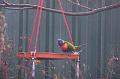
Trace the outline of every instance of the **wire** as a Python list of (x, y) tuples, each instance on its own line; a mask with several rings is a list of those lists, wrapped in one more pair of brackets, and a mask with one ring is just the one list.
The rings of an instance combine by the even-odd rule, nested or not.
[(71, 43), (74, 45), (72, 37), (70, 31), (66, 18), (66, 16), (65, 16), (63, 8), (61, 3), (60, 0), (58, 0), (58, 2), (60, 6), (61, 11), (63, 16), (65, 25), (67, 30), (67, 32), (69, 36)]
[[(42, 7), (41, 9), (40, 7), (40, 13), (38, 21), (38, 25), (36, 33), (36, 37), (34, 49), (36, 50), (38, 41), (39, 33), (40, 29), (40, 25), (42, 14)], [(43, 4), (43, 0), (41, 0), (41, 7), (44, 5)]]
[[(32, 26), (32, 30), (30, 34), (30, 36), (28, 40), (28, 52), (30, 50), (30, 46), (32, 41), (33, 36), (36, 24), (36, 21), (39, 14), (39, 7), (37, 7), (36, 14), (34, 18), (34, 21)], [(37, 6), (41, 5), (40, 4), (40, 0), (39, 0)]]

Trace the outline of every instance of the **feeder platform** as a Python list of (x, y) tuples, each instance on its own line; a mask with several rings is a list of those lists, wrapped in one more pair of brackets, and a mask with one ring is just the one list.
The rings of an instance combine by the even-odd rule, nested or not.
[(36, 59), (40, 59), (38, 60), (45, 59), (52, 60), (56, 60), (59, 59), (57, 60), (65, 59), (69, 59), (74, 60), (79, 58), (79, 54), (67, 53), (59, 53), (45, 52), (38, 52), (34, 53), (26, 52), (21, 52), (17, 53), (17, 58), (20, 59), (24, 59), (22, 58), (27, 59), (32, 59), (34, 57)]

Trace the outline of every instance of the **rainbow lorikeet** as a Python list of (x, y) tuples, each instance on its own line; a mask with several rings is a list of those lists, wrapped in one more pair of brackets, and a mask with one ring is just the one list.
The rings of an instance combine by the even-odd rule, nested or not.
[(73, 53), (80, 49), (80, 46), (75, 46), (69, 42), (61, 39), (58, 39), (57, 41), (58, 45), (63, 52), (73, 52)]

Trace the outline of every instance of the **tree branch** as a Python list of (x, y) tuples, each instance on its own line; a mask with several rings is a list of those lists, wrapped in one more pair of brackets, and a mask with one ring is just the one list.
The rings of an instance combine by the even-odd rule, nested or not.
[[(64, 11), (65, 16), (66, 15), (73, 16), (81, 16), (92, 15), (96, 13), (98, 13), (104, 11), (110, 10), (115, 8), (119, 8), (120, 6), (120, 2), (118, 2), (118, 3), (106, 6), (100, 8), (94, 9), (90, 11), (84, 12), (66, 12)], [(28, 4), (16, 4), (5, 2), (2, 4), (0, 4), (0, 6), (8, 9), (19, 10), (23, 9), (21, 10), (26, 9), (36, 9), (37, 7), (41, 8), (42, 7), (40, 6)], [(54, 9), (43, 7), (42, 8), (44, 11), (45, 11), (57, 13), (62, 14), (62, 12), (60, 10)]]

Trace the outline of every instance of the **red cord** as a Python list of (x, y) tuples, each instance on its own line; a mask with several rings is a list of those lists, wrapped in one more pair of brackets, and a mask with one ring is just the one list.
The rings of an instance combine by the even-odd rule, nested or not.
[(58, 4), (59, 3), (62, 14), (63, 18), (64, 18), (64, 22), (67, 30), (67, 32), (69, 36), (71, 43), (74, 45), (72, 37), (70, 31), (66, 18), (66, 16), (65, 16), (63, 8), (61, 3), (60, 0), (58, 0)]
[[(34, 18), (34, 21), (32, 26), (32, 30), (30, 34), (30, 36), (28, 42), (28, 52), (30, 50), (30, 46), (32, 41), (33, 36), (36, 25), (36, 21), (39, 14), (39, 7), (37, 7), (36, 14)], [(38, 2), (37, 6), (39, 6), (41, 4), (40, 0), (38, 0)]]
[(42, 14), (42, 12), (43, 0), (41, 0), (41, 4), (40, 7), (41, 5), (40, 10), (40, 15), (39, 16), (37, 29), (36, 33), (36, 37), (34, 49), (36, 50), (37, 49), (38, 37), (39, 37), (40, 25)]

